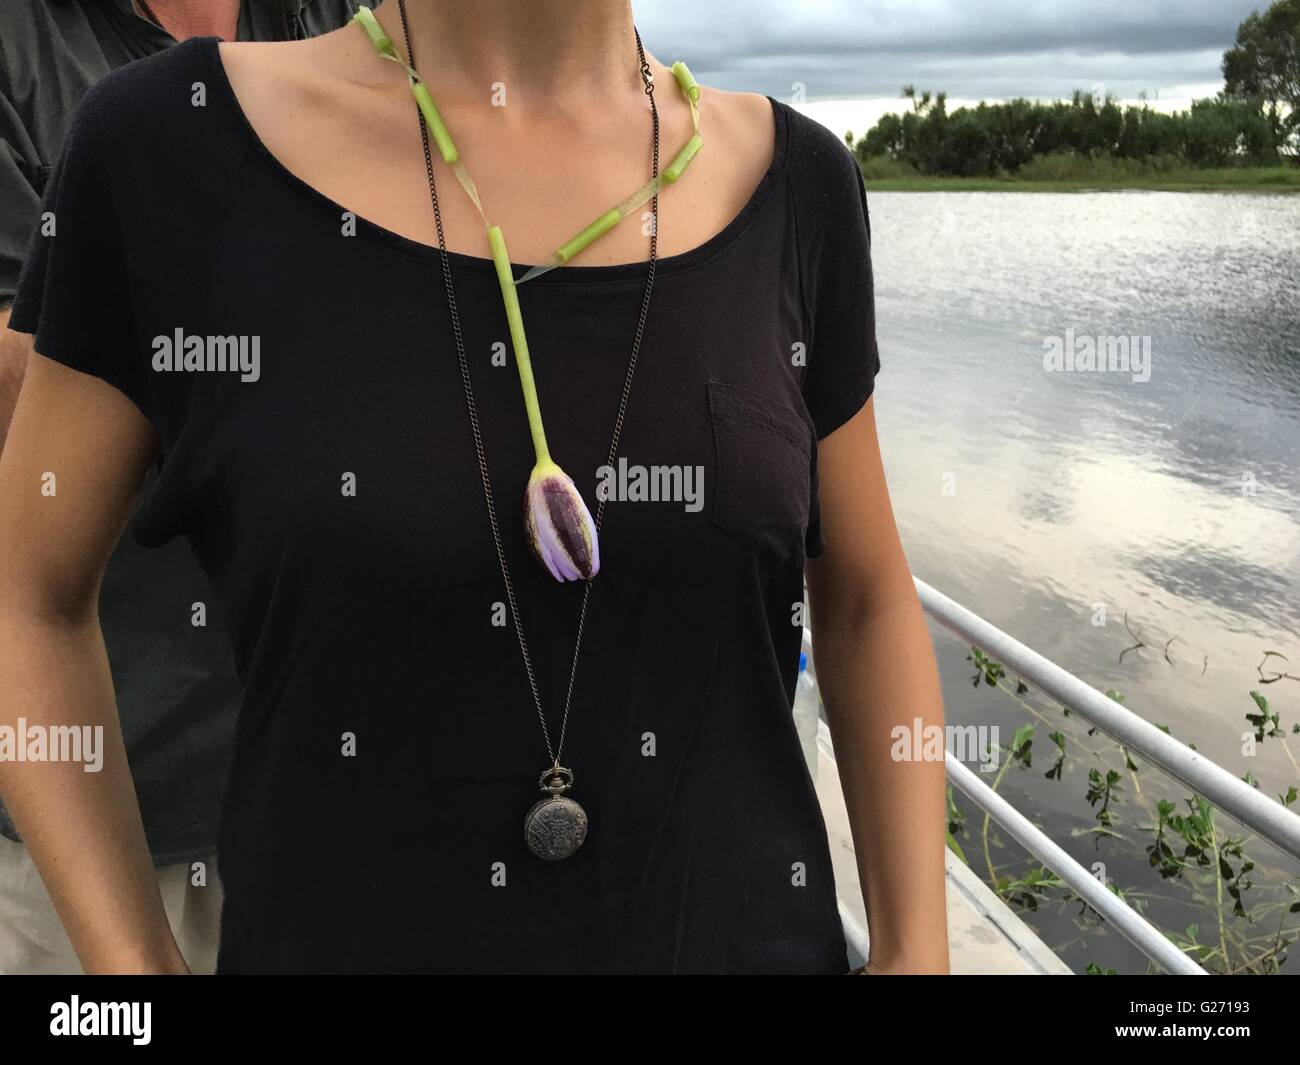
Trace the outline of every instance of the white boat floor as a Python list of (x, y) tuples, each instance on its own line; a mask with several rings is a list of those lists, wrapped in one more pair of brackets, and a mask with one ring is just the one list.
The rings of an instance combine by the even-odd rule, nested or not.
[[(1071, 971), (992, 890), (950, 850), (946, 850), (947, 913), (951, 968), (953, 974), (1070, 975)], [(821, 721), (817, 737), (818, 763), (815, 781), (827, 829), (841, 914), (852, 954), (866, 956), (867, 924), (850, 827), (827, 725)], [(860, 957), (850, 957), (854, 967), (861, 964)]]

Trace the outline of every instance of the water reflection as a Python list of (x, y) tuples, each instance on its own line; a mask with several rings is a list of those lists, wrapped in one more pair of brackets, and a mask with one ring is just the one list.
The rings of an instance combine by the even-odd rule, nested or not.
[[(1101, 688), (1118, 688), (1146, 719), (1165, 724), (1235, 774), (1253, 773), (1271, 794), (1284, 790), (1295, 774), (1275, 743), (1246, 758), (1240, 742), (1262, 652), (1276, 650), (1300, 663), (1300, 197), (1135, 193), (1082, 194), (870, 194), (882, 363), (876, 401), (891, 488), (912, 569), (923, 578)], [(1151, 380), (1137, 384), (1130, 373), (1046, 372), (1043, 363), (1045, 338), (1078, 335), (1151, 337)], [(1286, 722), (1300, 718), (1300, 685), (1284, 682), (1267, 689)], [(963, 721), (960, 655), (948, 685), (952, 720)], [(1124, 613), (1149, 647), (1118, 659), (1133, 640), (1123, 625)], [(1106, 624), (1094, 625), (1097, 604), (1105, 604)]]

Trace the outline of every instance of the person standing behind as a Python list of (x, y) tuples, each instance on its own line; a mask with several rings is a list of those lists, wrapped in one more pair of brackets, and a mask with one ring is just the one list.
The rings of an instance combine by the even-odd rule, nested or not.
[[(227, 772), (239, 695), (225, 631), (208, 584), (186, 543), (178, 541), (148, 552), (128, 535), (122, 539), (104, 577), (99, 605), (127, 754), (161, 894), (178, 943), (192, 972), (211, 972), (215, 966), (221, 898), (214, 861), (221, 794)], [(58, 220), (40, 218), (41, 198), (73, 111), (86, 90), (111, 70), (191, 37), (213, 36), (228, 40), (281, 40), (311, 36), (337, 29), (351, 18), (361, 0), (5, 0), (0, 7), (0, 448), (13, 414), (32, 338), (8, 330), (10, 308), (28, 244)], [(81, 968), (35, 868), (0, 801), (0, 974), (80, 972)]]

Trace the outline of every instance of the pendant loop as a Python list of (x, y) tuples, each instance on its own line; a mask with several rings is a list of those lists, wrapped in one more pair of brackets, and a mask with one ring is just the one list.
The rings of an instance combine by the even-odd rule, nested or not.
[(539, 778), (539, 790), (550, 792), (554, 796), (559, 796), (573, 787), (574, 781), (573, 770), (556, 764), (543, 771)]

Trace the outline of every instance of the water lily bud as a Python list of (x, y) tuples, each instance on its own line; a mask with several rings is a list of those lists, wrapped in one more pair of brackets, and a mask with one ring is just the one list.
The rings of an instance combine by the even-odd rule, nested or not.
[(599, 570), (599, 551), (595, 522), (573, 480), (555, 462), (541, 462), (534, 467), (527, 486), (525, 505), (528, 540), (535, 554), (557, 580), (564, 581), (593, 578)]

